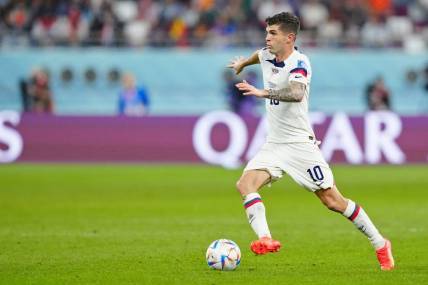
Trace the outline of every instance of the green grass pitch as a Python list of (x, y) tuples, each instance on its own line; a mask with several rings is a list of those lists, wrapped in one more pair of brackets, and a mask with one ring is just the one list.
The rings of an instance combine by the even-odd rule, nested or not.
[[(197, 165), (150, 166), (130, 165), (17, 165), (0, 166), (0, 284), (238, 284), (428, 284), (428, 166), (381, 166), (363, 167), (337, 166), (333, 168), (337, 185), (344, 195), (362, 205), (383, 234), (392, 240), (397, 268), (392, 272), (380, 272), (374, 252), (367, 239), (345, 218), (324, 208), (314, 195), (300, 188), (288, 176), (261, 192), (267, 211), (268, 220), (273, 236), (282, 242), (283, 247), (279, 253), (262, 256), (254, 256), (249, 249), (249, 244), (255, 237), (245, 217), (242, 201), (233, 187), (242, 170), (225, 170), (220, 168)], [(232, 272), (221, 272), (210, 269), (205, 262), (206, 247), (217, 238), (229, 238), (238, 243), (243, 254), (240, 268)]]

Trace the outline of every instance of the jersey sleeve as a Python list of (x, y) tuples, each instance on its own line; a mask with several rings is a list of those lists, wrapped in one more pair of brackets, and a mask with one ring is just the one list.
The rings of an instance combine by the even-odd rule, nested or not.
[(308, 85), (309, 79), (308, 81), (310, 69), (308, 64), (303, 60), (298, 60), (296, 64), (290, 71), (289, 78), (289, 82), (293, 81)]

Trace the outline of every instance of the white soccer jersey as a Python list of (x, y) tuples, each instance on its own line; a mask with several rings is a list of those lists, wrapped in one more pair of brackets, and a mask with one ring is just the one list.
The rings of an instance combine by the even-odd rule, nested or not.
[(301, 102), (281, 102), (277, 100), (266, 99), (266, 105), (268, 124), (268, 131), (267, 142), (281, 143), (307, 142), (315, 139), (314, 133), (310, 124), (308, 114), (308, 103), (312, 70), (308, 58), (303, 54), (296, 50), (283, 62), (277, 62), (274, 55), (266, 48), (260, 50), (258, 54), (263, 74), (264, 88), (267, 89), (279, 90), (284, 88), (292, 81), (296, 81), (306, 85), (306, 92), (304, 97)]

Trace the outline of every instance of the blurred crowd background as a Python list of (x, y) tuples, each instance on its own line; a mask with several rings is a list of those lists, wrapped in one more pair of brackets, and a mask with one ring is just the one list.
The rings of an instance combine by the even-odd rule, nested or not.
[(258, 46), (264, 40), (265, 18), (280, 11), (292, 11), (301, 18), (302, 29), (300, 37), (301, 46), (322, 47), (368, 47), (372, 48), (393, 47), (419, 51), (426, 47), (428, 40), (428, 0), (310, 0), (233, 0), (229, 1), (221, 0), (118, 0), (0, 0), (0, 40), (2, 46), (45, 46), (49, 45), (72, 46), (112, 46), (213, 47), (225, 47)]
[(234, 85), (244, 79), (262, 88), (261, 72), (257, 67), (248, 68), (240, 77), (224, 67), (235, 55), (247, 56), (264, 45), (266, 17), (288, 10), (301, 18), (301, 28), (296, 46), (311, 58), (314, 76), (311, 85), (310, 110), (328, 113), (342, 111), (352, 114), (360, 114), (370, 110), (391, 110), (399, 114), (428, 114), (428, 0), (216, 0), (26, 0), (0, 0), (0, 110), (4, 109), (63, 115), (120, 115), (135, 116), (158, 115), (199, 115), (212, 110), (227, 109), (243, 115), (263, 113), (263, 102), (242, 96)]

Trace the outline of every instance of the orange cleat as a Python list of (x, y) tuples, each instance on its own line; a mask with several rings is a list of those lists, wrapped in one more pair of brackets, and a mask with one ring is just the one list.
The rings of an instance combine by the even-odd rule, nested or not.
[(280, 242), (268, 237), (263, 237), (258, 240), (252, 242), (250, 246), (251, 250), (256, 254), (258, 255), (262, 255), (271, 252), (277, 252), (280, 250), (281, 246)]
[(385, 239), (386, 242), (384, 247), (381, 248), (376, 251), (378, 261), (379, 261), (381, 268), (381, 270), (385, 271), (389, 271), (393, 269), (394, 267), (394, 260), (392, 254), (392, 248), (391, 243), (390, 241)]

